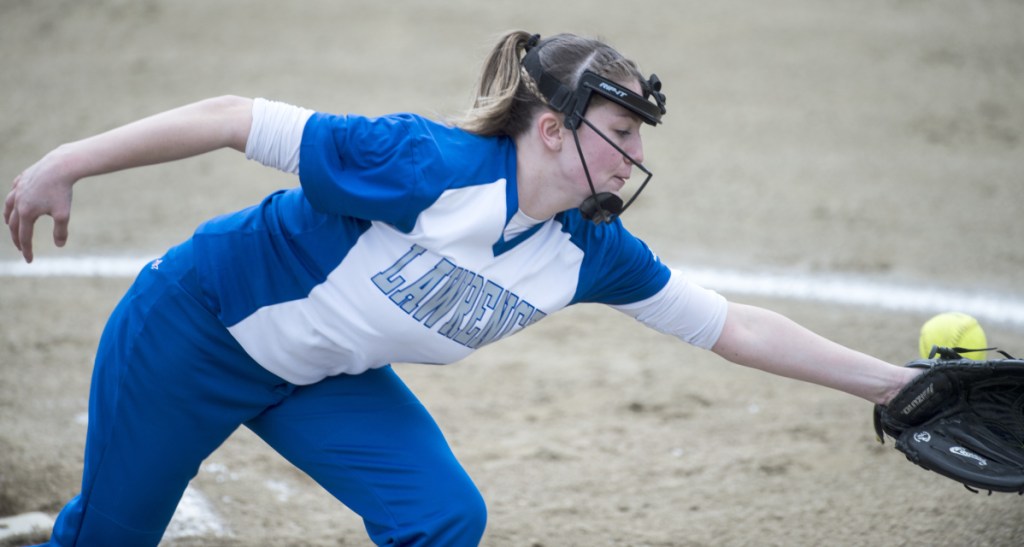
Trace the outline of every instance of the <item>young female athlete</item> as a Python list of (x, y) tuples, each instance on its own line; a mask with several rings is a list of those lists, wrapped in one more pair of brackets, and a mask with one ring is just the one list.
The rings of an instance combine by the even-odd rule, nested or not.
[(642, 124), (657, 125), (666, 110), (659, 82), (602, 42), (564, 34), (542, 40), (525, 32), (507, 33), (486, 59), (475, 104), (459, 124), (445, 125), (409, 113), (373, 118), (326, 114), (256, 98), (224, 97), (201, 101), (57, 148), (15, 178), (3, 212), (15, 244), (32, 261), (32, 226), (42, 214), (55, 218), (54, 241), (66, 241), (73, 184), (81, 178), (233, 147), (246, 157), (299, 176), (300, 186), (201, 225), (187, 241), (147, 265), (113, 312), (96, 352), (81, 494), (70, 501), (54, 524), (53, 545), (156, 545), (199, 464), (241, 424), (252, 430), (364, 519), (368, 533), (379, 544), (475, 545), (485, 531), (486, 505), (429, 415), (388, 363), (452, 363), (575, 302), (601, 302), (729, 360), (885, 403), (915, 373), (831, 343), (769, 310), (729, 302), (687, 281), (626, 230), (620, 191), (643, 166)]

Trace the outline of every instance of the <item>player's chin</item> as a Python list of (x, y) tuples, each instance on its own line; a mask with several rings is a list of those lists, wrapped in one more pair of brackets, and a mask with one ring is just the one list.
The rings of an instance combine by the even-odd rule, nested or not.
[(622, 190), (627, 184), (627, 180), (619, 177), (613, 177), (609, 182), (607, 191), (611, 193), (621, 197), (620, 194)]

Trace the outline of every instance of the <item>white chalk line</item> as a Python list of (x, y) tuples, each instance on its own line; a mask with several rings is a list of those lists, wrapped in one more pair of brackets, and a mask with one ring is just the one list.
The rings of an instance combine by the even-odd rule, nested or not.
[[(187, 487), (165, 532), (164, 539), (170, 539), (192, 537), (228, 537), (232, 535), (231, 531), (214, 510), (213, 505), (197, 487), (190, 483)], [(88, 426), (88, 412), (83, 412), (74, 416), (75, 423), (84, 426)], [(211, 464), (204, 466), (204, 470), (210, 469), (219, 470)], [(50, 517), (49, 528), (53, 525), (54, 517)]]
[(20, 260), (10, 260), (0, 261), (0, 277), (132, 277), (139, 273), (142, 267), (155, 258), (92, 256), (80, 256), (76, 257), (36, 258), (31, 264)]
[(767, 274), (718, 269), (682, 269), (692, 282), (723, 292), (784, 299), (805, 300), (918, 314), (931, 314), (954, 311), (970, 314), (983, 323), (1013, 326), (1024, 326), (1024, 299), (1017, 295), (989, 292), (970, 292), (934, 286), (888, 284), (852, 276), (796, 274)]
[[(234, 535), (218, 516), (211, 503), (197, 488), (190, 484), (185, 491), (165, 532), (164, 539), (172, 539), (196, 537), (230, 537)], [(18, 535), (34, 533), (44, 534), (51, 530), (57, 516), (40, 512), (31, 512), (0, 518), (0, 541), (7, 540)]]
[[(882, 283), (862, 277), (834, 275), (819, 275), (784, 273), (767, 274), (724, 269), (704, 268), (681, 269), (694, 283), (725, 293), (786, 299), (805, 300), (923, 314), (958, 311), (972, 315), (985, 323), (995, 323), (1014, 326), (1024, 326), (1024, 297), (1019, 295), (992, 293), (973, 293), (938, 287), (899, 285)], [(17, 260), (0, 261), (0, 277), (35, 277), (58, 276), (83, 277), (132, 277), (153, 258), (92, 256), (75, 257), (40, 258), (29, 264)]]
[(165, 539), (192, 537), (226, 537), (232, 535), (228, 528), (217, 515), (208, 499), (196, 488), (190, 484), (187, 488), (164, 535)]

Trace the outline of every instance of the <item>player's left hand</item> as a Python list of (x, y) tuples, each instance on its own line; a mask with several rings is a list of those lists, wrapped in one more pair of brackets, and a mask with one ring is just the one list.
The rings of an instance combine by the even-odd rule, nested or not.
[(888, 404), (875, 406), (875, 430), (881, 442), (887, 434), (896, 439), (896, 448), (917, 465), (962, 483), (970, 489), (1024, 493), (1024, 360), (1010, 358), (982, 361), (965, 360), (952, 349), (938, 348), (941, 358), (913, 361), (907, 365), (924, 371), (905, 386)]

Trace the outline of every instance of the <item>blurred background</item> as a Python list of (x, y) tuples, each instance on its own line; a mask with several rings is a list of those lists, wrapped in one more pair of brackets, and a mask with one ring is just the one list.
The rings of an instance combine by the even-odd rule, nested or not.
[[(467, 108), (482, 60), (503, 31), (522, 29), (546, 35), (566, 31), (603, 38), (663, 80), (669, 108), (662, 127), (645, 127), (645, 163), (656, 176), (623, 221), (671, 264), (688, 270), (738, 273), (740, 282), (711, 286), (731, 297), (775, 308), (828, 336), (897, 363), (916, 356), (917, 329), (930, 313), (925, 307), (900, 311), (773, 297), (747, 285), (759, 276), (778, 276), (783, 286), (800, 279), (845, 279), (867, 284), (877, 305), (893, 286), (919, 294), (974, 296), (1020, 308), (1024, 291), (1024, 3), (1015, 0), (717, 1), (309, 1), (1, 0), (0, 16), (0, 188), (54, 147), (169, 108), (223, 93), (267, 97), (323, 111), (369, 114), (410, 111), (444, 119)], [(1008, 497), (971, 496), (958, 485), (919, 470), (873, 440), (865, 402), (736, 368), (632, 325), (613, 312), (575, 309), (450, 368), (408, 367), (402, 373), (438, 419), (491, 505), (488, 545), (1011, 545), (1024, 534), (1018, 502)], [(4, 276), (0, 285), (0, 516), (38, 510), (52, 515), (77, 491), (92, 354), (102, 325), (131, 278)], [(297, 180), (223, 150), (199, 158), (82, 181), (76, 188), (68, 246), (59, 251), (49, 242), (50, 220), (40, 221), (35, 241), (38, 259), (157, 256), (211, 216), (245, 207)], [(172, 545), (364, 545), (360, 523), (243, 429), (212, 457), (195, 482), (225, 527), (167, 538)], [(1024, 355), (1024, 326), (996, 313), (982, 319), (992, 343)], [(0, 263), (11, 264), (19, 255), (9, 242), (0, 244)]]

